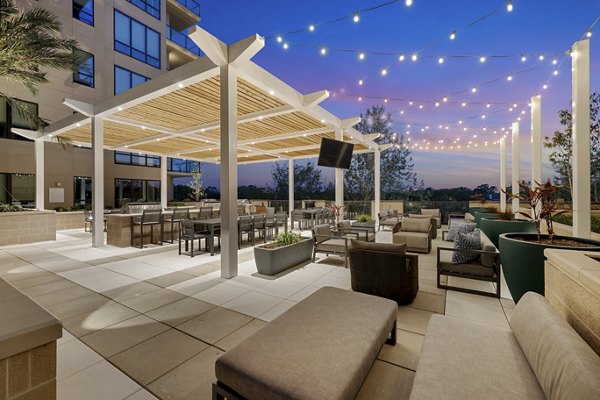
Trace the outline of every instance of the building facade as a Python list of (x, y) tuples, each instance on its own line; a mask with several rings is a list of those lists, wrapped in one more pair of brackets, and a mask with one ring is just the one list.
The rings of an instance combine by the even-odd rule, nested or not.
[[(83, 52), (79, 56), (81, 63), (75, 72), (50, 70), (47, 76), (50, 82), (39, 87), (38, 93), (34, 96), (24, 88), (0, 78), (0, 91), (24, 103), (50, 124), (74, 113), (71, 109), (61, 103), (65, 97), (93, 104), (98, 103), (192, 60), (200, 56), (200, 51), (184, 32), (200, 20), (200, 6), (197, 0), (41, 0), (37, 1), (17, 0), (18, 7), (24, 9), (40, 7), (50, 10), (61, 20), (63, 35), (77, 39)], [(35, 197), (35, 170), (34, 143), (12, 132), (11, 128), (28, 128), (27, 123), (6, 104), (0, 102), (0, 202), (33, 205)], [(91, 201), (92, 155), (91, 149), (45, 142), (45, 204), (48, 209), (86, 204)], [(160, 201), (160, 158), (143, 154), (105, 151), (105, 205), (119, 208), (124, 201)], [(188, 175), (195, 165), (182, 160), (168, 159), (170, 178)]]

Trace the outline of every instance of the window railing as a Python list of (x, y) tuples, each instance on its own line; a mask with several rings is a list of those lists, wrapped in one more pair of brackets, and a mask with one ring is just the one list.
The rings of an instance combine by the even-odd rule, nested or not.
[(182, 5), (197, 16), (200, 16), (200, 5), (197, 1), (193, 0), (176, 0), (178, 3)]
[(199, 56), (202, 54), (198, 46), (186, 35), (180, 32), (179, 32), (167, 25), (166, 35), (167, 39), (177, 44), (183, 48)]

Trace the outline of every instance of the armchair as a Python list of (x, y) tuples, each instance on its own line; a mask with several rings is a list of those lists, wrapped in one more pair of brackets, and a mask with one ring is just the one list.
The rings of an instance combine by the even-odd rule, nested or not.
[(422, 208), (421, 211), (421, 215), (426, 215), (436, 219), (436, 226), (438, 229), (441, 228), (441, 221), (442, 221), (440, 209), (430, 209)]
[(337, 227), (338, 231), (342, 236), (350, 234), (355, 234), (359, 240), (363, 240), (371, 242), (371, 241), (375, 241), (375, 233), (374, 228), (352, 226), (350, 220), (343, 220), (338, 223)]
[(392, 235), (394, 244), (406, 244), (407, 248), (407, 251), (416, 252), (429, 253), (431, 249), (432, 232), (435, 228), (431, 218), (410, 218), (403, 218), (400, 226), (394, 228), (394, 231), (399, 228), (399, 230)]
[(349, 235), (343, 236), (336, 236), (332, 234), (330, 224), (323, 224), (321, 225), (317, 225), (312, 228), (312, 235), (314, 240), (314, 244), (312, 260), (315, 261), (316, 253), (321, 253), (338, 255), (344, 258), (346, 268), (348, 265), (348, 251), (350, 247), (350, 240), (352, 239)]
[(395, 301), (400, 305), (410, 304), (416, 296), (419, 288), (418, 281), (418, 256), (406, 254), (406, 245), (399, 245), (383, 243), (374, 243), (352, 240), (349, 252), (352, 290), (364, 293), (387, 298)]

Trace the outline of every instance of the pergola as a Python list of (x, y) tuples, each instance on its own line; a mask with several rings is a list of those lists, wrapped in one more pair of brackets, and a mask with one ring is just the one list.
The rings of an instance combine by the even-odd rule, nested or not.
[[(254, 35), (228, 46), (197, 26), (190, 30), (189, 36), (206, 55), (99, 104), (93, 105), (70, 99), (63, 102), (78, 113), (50, 125), (42, 134), (13, 129), (17, 133), (35, 140), (36, 170), (36, 208), (44, 209), (44, 141), (60, 136), (78, 145), (91, 146), (94, 160), (93, 185), (93, 213), (102, 216), (104, 209), (104, 149), (147, 153), (161, 156), (161, 201), (166, 207), (167, 195), (167, 157), (220, 163), (222, 248), (221, 257), (221, 275), (228, 279), (237, 275), (237, 164), (289, 160), (289, 200), (291, 213), (294, 201), (293, 160), (317, 156), (322, 138), (333, 138), (355, 143), (355, 153), (373, 152), (375, 156), (375, 214), (380, 210), (380, 154), (392, 145), (379, 145), (374, 142), (378, 134), (364, 135), (353, 128), (361, 118), (341, 119), (319, 106), (330, 94), (325, 90), (303, 95), (250, 60), (264, 47), (264, 38)], [(589, 40), (580, 40), (572, 46), (573, 136), (574, 149), (573, 166), (573, 218), (574, 236), (590, 238), (590, 69)], [(537, 95), (531, 98), (532, 183), (541, 180), (541, 97)], [(519, 171), (519, 122), (512, 124), (512, 193), (518, 193)], [(506, 188), (506, 143), (503, 137), (500, 141), (500, 186)], [(338, 169), (335, 175), (335, 203), (343, 205), (343, 172)], [(94, 224), (92, 244), (96, 247), (104, 246), (103, 224)], [(506, 210), (506, 196), (501, 194), (501, 210)], [(513, 210), (519, 210), (518, 199), (513, 199)]]
[[(294, 197), (293, 160), (317, 156), (322, 138), (333, 138), (354, 143), (355, 153), (375, 152), (376, 162), (381, 152), (392, 145), (379, 146), (374, 140), (378, 135), (364, 135), (353, 128), (361, 118), (341, 119), (319, 106), (330, 94), (325, 90), (303, 95), (254, 63), (251, 58), (264, 47), (264, 38), (254, 35), (228, 46), (196, 25), (188, 34), (206, 55), (96, 105), (70, 99), (63, 102), (78, 113), (51, 124), (43, 133), (34, 134), (36, 158), (36, 208), (44, 209), (43, 141), (59, 136), (77, 145), (90, 146), (93, 152), (93, 213), (102, 216), (104, 209), (104, 149), (161, 155), (161, 203), (167, 207), (167, 156), (220, 164), (222, 251), (221, 255), (222, 277), (230, 278), (237, 275), (237, 164), (289, 160), (289, 200), (291, 213)], [(336, 204), (343, 204), (343, 172), (335, 170)], [(104, 245), (103, 224), (94, 224), (92, 243), (96, 248)], [(376, 185), (375, 212), (379, 211), (380, 189), (380, 163), (375, 162)]]

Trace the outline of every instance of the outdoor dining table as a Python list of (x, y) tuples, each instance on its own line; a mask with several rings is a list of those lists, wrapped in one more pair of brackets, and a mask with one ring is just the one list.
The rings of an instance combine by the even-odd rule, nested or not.
[[(211, 256), (214, 256), (215, 252), (214, 253), (214, 248), (215, 228), (220, 228), (221, 222), (221, 218), (210, 218), (206, 219), (202, 219), (192, 220), (194, 226), (200, 225), (208, 227), (209, 232), (209, 236), (208, 243)], [(237, 219), (239, 222), (239, 215)]]

